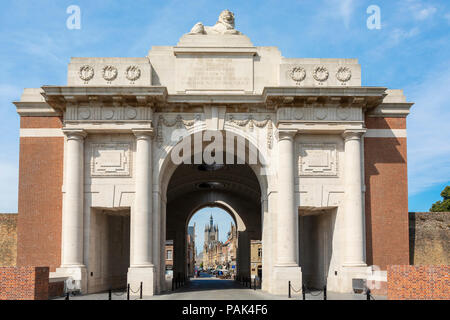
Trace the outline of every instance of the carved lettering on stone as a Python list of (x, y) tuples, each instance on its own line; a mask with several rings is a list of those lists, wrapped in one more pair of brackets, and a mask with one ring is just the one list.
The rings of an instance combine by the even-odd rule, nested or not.
[(92, 147), (91, 170), (91, 176), (96, 177), (126, 176), (131, 176), (131, 172), (130, 167), (131, 159), (130, 144), (126, 143), (105, 143), (103, 144), (93, 144)]
[(299, 152), (299, 176), (338, 176), (338, 161), (336, 148), (336, 144), (301, 144)]

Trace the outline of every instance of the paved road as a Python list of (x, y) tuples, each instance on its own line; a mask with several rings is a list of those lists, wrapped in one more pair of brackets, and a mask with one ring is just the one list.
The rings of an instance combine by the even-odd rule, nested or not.
[[(287, 294), (281, 296), (269, 294), (258, 290), (254, 290), (243, 286), (237, 282), (232, 280), (223, 280), (211, 277), (203, 277), (199, 278), (192, 278), (185, 287), (173, 291), (150, 297), (143, 296), (144, 300), (288, 300)], [(359, 294), (347, 294), (328, 292), (327, 295), (328, 300), (366, 300), (365, 295)], [(108, 293), (100, 293), (71, 297), (70, 298), (76, 300), (108, 300)], [(323, 293), (319, 292), (314, 292), (311, 294), (306, 294), (306, 300), (323, 300)], [(113, 300), (122, 300), (126, 299), (126, 293), (120, 296), (113, 295)], [(374, 298), (383, 300), (387, 297), (377, 296)], [(301, 296), (296, 296), (290, 299), (301, 299)]]

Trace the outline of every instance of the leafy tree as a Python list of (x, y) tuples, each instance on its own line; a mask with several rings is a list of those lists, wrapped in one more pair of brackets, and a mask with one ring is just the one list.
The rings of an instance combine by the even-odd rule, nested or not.
[(442, 201), (438, 201), (434, 203), (430, 209), (431, 212), (450, 212), (450, 186), (446, 186), (444, 190), (440, 194), (443, 199)]

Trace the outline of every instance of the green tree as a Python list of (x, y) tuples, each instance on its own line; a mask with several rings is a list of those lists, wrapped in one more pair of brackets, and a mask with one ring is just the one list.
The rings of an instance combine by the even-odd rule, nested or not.
[(442, 192), (440, 194), (443, 199), (442, 201), (438, 201), (434, 203), (430, 209), (431, 212), (450, 212), (450, 186), (446, 186)]

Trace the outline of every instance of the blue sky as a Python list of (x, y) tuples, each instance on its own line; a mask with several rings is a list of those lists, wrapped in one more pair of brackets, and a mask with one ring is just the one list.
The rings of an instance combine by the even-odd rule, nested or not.
[[(409, 211), (427, 211), (434, 201), (440, 200), (440, 191), (450, 182), (450, 125), (450, 110), (448, 106), (450, 99), (450, 2), (442, 0), (366, 1), (347, 0), (243, 1), (198, 0), (194, 1), (157, 1), (141, 0), (127, 1), (99, 0), (93, 1), (15, 0), (2, 3), (0, 14), (0, 130), (0, 145), (2, 149), (0, 156), (0, 212), (17, 212), (18, 159), (19, 145), (19, 118), (11, 101), (18, 100), (24, 87), (39, 87), (43, 85), (62, 85), (66, 83), (67, 65), (71, 56), (144, 57), (152, 45), (175, 45), (181, 35), (187, 32), (198, 20), (209, 26), (214, 24), (220, 11), (227, 8), (236, 14), (236, 28), (248, 36), (256, 46), (277, 46), (286, 57), (358, 58), (362, 68), (362, 81), (364, 86), (381, 86), (404, 89), (408, 100), (416, 103), (408, 120)], [(81, 30), (70, 30), (66, 28), (67, 8), (70, 4), (81, 7)], [(381, 10), (381, 30), (369, 30), (365, 24), (369, 15), (365, 12), (369, 5), (378, 5)]]

